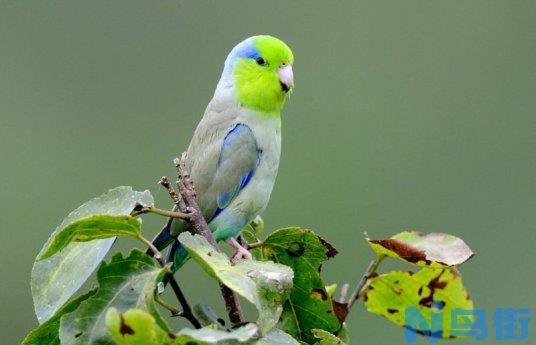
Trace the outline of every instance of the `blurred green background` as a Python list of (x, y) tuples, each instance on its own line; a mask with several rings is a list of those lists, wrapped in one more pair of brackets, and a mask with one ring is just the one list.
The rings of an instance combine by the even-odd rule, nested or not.
[[(283, 153), (279, 176), (270, 204), (263, 217), (270, 229), (293, 224), (311, 227), (333, 243), (341, 254), (325, 265), (322, 272), (326, 282), (356, 282), (372, 255), (361, 234), (366, 229), (372, 237), (387, 236), (404, 229), (447, 232), (463, 237), (478, 255), (460, 269), (477, 307), (487, 309), (491, 338), (485, 344), (495, 344), (491, 317), (496, 307), (535, 307), (536, 184), (536, 3), (532, 1), (370, 1), (255, 1), (4, 1), (0, 1), (0, 70), (1, 244), (1, 326), (2, 344), (17, 344), (36, 323), (28, 284), (33, 259), (53, 229), (72, 208), (118, 184), (151, 189), (161, 207), (169, 206), (167, 195), (154, 184), (162, 174), (174, 175), (170, 160), (185, 149), (218, 80), (226, 54), (239, 41), (252, 34), (269, 33), (286, 41), (294, 49), (297, 88), (283, 112)], [(360, 303), (349, 319), (352, 344), (403, 344), (403, 331), (380, 317), (368, 314)], [(222, 306), (216, 287), (191, 263), (178, 275), (191, 299)], [(146, 230), (151, 236), (163, 222), (155, 217), (146, 220)], [(536, 329), (532, 321), (528, 344), (536, 342)], [(120, 240), (119, 249), (136, 244), (128, 240)], [(477, 344), (473, 339), (456, 343)]]

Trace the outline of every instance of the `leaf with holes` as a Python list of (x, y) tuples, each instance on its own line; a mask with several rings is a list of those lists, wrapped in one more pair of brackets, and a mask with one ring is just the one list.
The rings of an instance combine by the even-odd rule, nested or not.
[[(451, 312), (457, 308), (466, 310), (473, 309), (473, 303), (464, 287), (460, 276), (455, 269), (448, 268), (442, 269), (432, 269), (424, 268), (415, 273), (408, 271), (394, 271), (371, 278), (364, 294), (364, 301), (369, 312), (385, 316), (389, 320), (397, 325), (436, 337), (448, 338), (454, 336), (451, 332)], [(419, 323), (421, 329), (415, 327), (414, 323), (420, 319), (413, 317), (413, 315), (422, 315), (423, 319), (428, 328), (424, 327)], [(442, 314), (441, 324), (432, 326), (432, 317), (437, 314)], [(406, 320), (407, 307), (419, 314), (411, 313), (412, 319)], [(434, 322), (440, 319), (435, 318)]]
[(332, 302), (319, 275), (319, 270), (322, 263), (337, 253), (336, 249), (313, 232), (307, 229), (293, 227), (277, 230), (270, 234), (260, 249), (260, 257), (266, 260), (272, 260), (292, 268), (294, 272), (294, 286), (289, 299), (284, 305), (284, 310), (282, 316), (282, 329), (297, 339), (311, 344), (316, 341), (312, 333), (312, 329), (322, 329), (329, 332), (336, 332), (342, 326), (334, 313)]
[(207, 327), (195, 330), (189, 329), (184, 329), (177, 333), (173, 334), (164, 330), (158, 325), (153, 316), (139, 309), (131, 309), (121, 314), (117, 309), (112, 308), (108, 310), (106, 317), (106, 325), (109, 333), (115, 344), (120, 345), (198, 345), (221, 344), (234, 344), (246, 342), (256, 335), (258, 331), (257, 326), (252, 323), (241, 326), (229, 332), (221, 330), (214, 329)]
[(278, 321), (283, 308), (282, 304), (286, 299), (292, 287), (293, 271), (288, 267), (270, 262), (263, 262), (248, 260), (241, 260), (233, 266), (226, 255), (215, 251), (205, 238), (199, 235), (194, 235), (186, 232), (179, 235), (179, 241), (186, 248), (193, 259), (209, 274), (256, 306), (259, 314), (258, 324), (262, 333), (269, 331)]
[(119, 254), (114, 255), (110, 262), (102, 264), (97, 273), (99, 285), (97, 293), (80, 304), (77, 309), (61, 318), (60, 333), (61, 344), (65, 345), (101, 343), (106, 344), (112, 341), (106, 330), (105, 316), (108, 309), (113, 307), (122, 312), (132, 308), (136, 308), (150, 313), (160, 327), (167, 331), (167, 325), (157, 312), (154, 303), (154, 295), (157, 284), (162, 278), (165, 273), (165, 269), (156, 268), (151, 258), (135, 248), (126, 258)]
[(376, 240), (367, 239), (368, 243), (377, 254), (384, 255), (411, 263), (421, 267), (428, 267), (437, 268), (448, 267), (461, 264), (470, 259), (474, 254), (470, 248), (462, 239), (448, 234), (438, 233), (423, 234), (416, 231), (405, 231), (386, 239)]
[[(46, 259), (34, 263), (31, 276), (31, 288), (35, 311), (39, 322), (42, 323), (51, 318), (54, 314), (82, 285), (97, 267), (114, 243), (115, 238), (109, 238), (85, 242), (71, 243), (60, 252)], [(131, 187), (117, 187), (100, 196), (87, 202), (68, 215), (56, 229), (43, 248), (38, 256), (42, 256), (56, 235), (65, 228), (83, 218), (95, 215), (128, 216), (137, 205), (151, 206), (155, 203), (149, 191), (139, 192), (133, 191)]]

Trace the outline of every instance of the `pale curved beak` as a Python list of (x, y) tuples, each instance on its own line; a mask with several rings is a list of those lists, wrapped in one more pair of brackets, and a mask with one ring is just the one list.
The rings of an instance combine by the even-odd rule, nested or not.
[(287, 64), (281, 66), (278, 70), (278, 74), (282, 89), (285, 92), (287, 92), (294, 87), (294, 80), (292, 66), (293, 65)]

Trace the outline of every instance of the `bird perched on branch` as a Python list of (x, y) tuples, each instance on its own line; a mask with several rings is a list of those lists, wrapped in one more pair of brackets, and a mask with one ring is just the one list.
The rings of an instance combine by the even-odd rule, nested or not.
[[(279, 163), (281, 146), (281, 121), (280, 112), (287, 96), (294, 88), (293, 71), (293, 53), (283, 41), (271, 36), (262, 35), (248, 38), (234, 47), (225, 61), (224, 68), (213, 97), (196, 129), (187, 151), (185, 166), (190, 173), (197, 192), (197, 202), (217, 241), (224, 240), (236, 250), (232, 258), (251, 258), (251, 254), (237, 242), (236, 238), (244, 227), (266, 209), (276, 177)], [(176, 238), (181, 232), (188, 231), (190, 226), (187, 222), (171, 218), (152, 243), (160, 250), (173, 243), (168, 256), (174, 263), (174, 270), (178, 269), (187, 258), (187, 254)]]

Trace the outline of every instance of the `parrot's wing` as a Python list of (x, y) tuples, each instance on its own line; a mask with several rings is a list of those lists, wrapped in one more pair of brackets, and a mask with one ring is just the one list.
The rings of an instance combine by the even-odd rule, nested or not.
[[(223, 141), (214, 136), (212, 141), (205, 143), (204, 149), (196, 150), (197, 156), (189, 157), (193, 168), (192, 173), (198, 194), (202, 211), (208, 222), (217, 217), (248, 184), (254, 174), (260, 158), (260, 154), (255, 137), (252, 131), (247, 125), (239, 123), (234, 125), (225, 135)], [(186, 258), (186, 252), (179, 242), (175, 240), (175, 236), (182, 230), (182, 226), (188, 223), (170, 219), (166, 225), (152, 242), (159, 250), (174, 242), (168, 253), (168, 262), (173, 261), (173, 271), (177, 270)], [(216, 169), (207, 169), (214, 164)], [(173, 229), (173, 224), (181, 230)], [(195, 151), (190, 147), (189, 153)], [(198, 184), (202, 188), (199, 192)]]
[(220, 212), (228, 206), (231, 202), (248, 184), (254, 174), (260, 158), (260, 154), (255, 137), (251, 129), (247, 125), (239, 123), (227, 133), (223, 142), (217, 164), (217, 168), (211, 188), (216, 196), (217, 209), (209, 219), (214, 219)]

